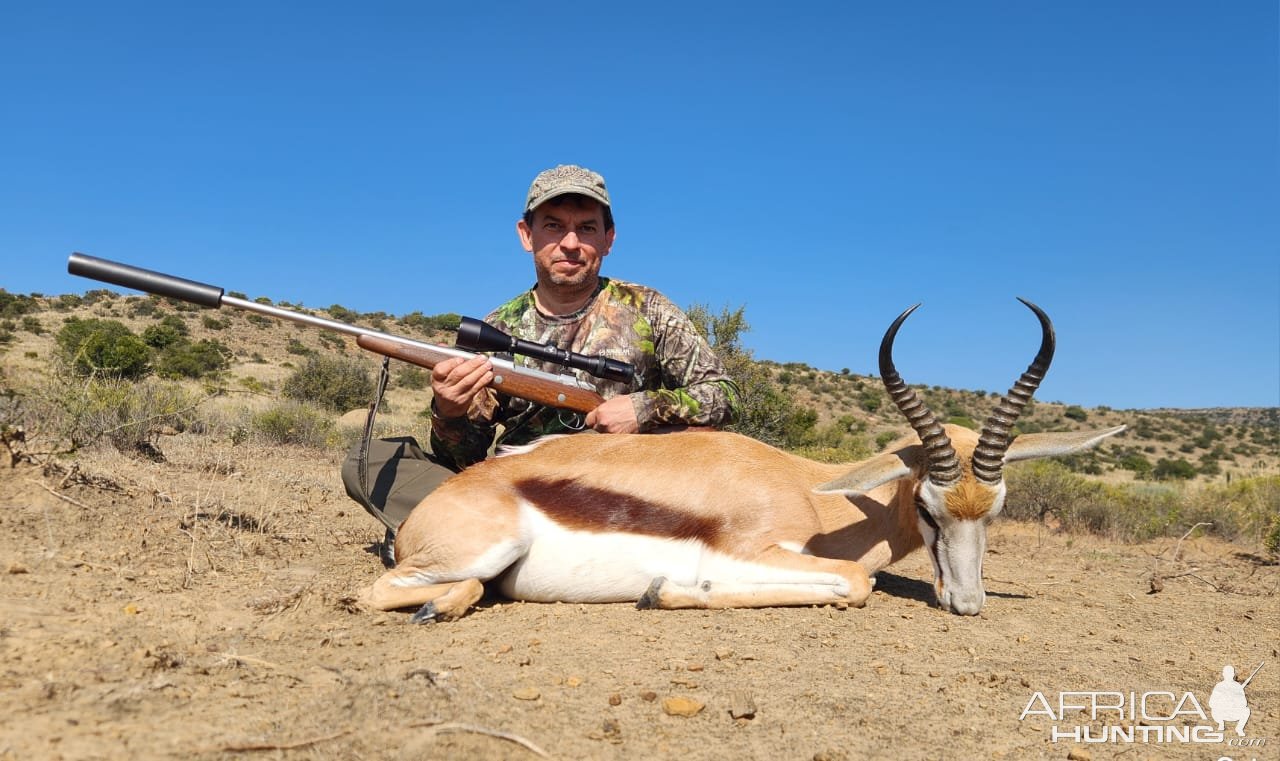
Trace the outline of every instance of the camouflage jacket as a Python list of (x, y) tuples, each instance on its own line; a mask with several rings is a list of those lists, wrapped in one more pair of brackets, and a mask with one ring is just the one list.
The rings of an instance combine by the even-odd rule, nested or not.
[[(732, 422), (738, 416), (739, 390), (726, 373), (722, 363), (686, 315), (668, 299), (651, 288), (601, 277), (597, 295), (577, 313), (565, 316), (546, 316), (536, 309), (532, 290), (525, 292), (490, 313), (484, 321), (516, 337), (591, 355), (601, 355), (634, 365), (637, 374), (630, 384), (599, 379), (577, 370), (571, 370), (579, 379), (593, 384), (603, 398), (631, 393), (641, 432), (663, 425), (680, 424), (718, 426)], [(433, 453), (460, 469), (485, 458), (500, 425), (504, 428), (496, 443), (513, 445), (525, 443), (543, 435), (572, 432), (582, 427), (582, 417), (576, 413), (550, 408), (486, 389), (474, 400), (466, 417), (451, 420), (432, 415), (431, 445)], [(567, 372), (563, 367), (518, 355), (516, 364), (555, 373)]]

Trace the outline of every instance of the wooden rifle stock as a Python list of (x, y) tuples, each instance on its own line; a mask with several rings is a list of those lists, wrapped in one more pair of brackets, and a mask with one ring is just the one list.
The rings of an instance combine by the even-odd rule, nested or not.
[[(507, 395), (532, 401), (544, 405), (586, 413), (591, 411), (605, 401), (599, 394), (571, 383), (575, 382), (572, 376), (565, 376), (566, 381), (557, 380), (556, 376), (494, 360), (495, 378), (488, 386)], [(357, 337), (357, 344), (363, 349), (429, 369), (440, 362), (457, 355), (457, 349), (434, 349), (428, 346), (403, 344), (397, 341), (366, 334)]]

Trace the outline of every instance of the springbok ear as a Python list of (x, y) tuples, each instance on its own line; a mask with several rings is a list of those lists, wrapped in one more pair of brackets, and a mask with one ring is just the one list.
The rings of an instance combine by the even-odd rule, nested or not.
[(1065, 455), (1091, 448), (1106, 438), (1124, 431), (1127, 427), (1123, 425), (1114, 428), (1100, 431), (1031, 433), (1021, 435), (1014, 439), (1004, 456), (1004, 464), (1030, 459)]
[(864, 493), (878, 486), (908, 475), (913, 471), (901, 452), (886, 452), (857, 464), (846, 474), (834, 480), (815, 487), (814, 492), (821, 494), (842, 494), (851, 495)]

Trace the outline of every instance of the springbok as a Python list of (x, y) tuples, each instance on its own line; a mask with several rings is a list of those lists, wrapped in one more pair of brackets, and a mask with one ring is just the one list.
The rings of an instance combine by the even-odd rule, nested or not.
[(819, 464), (734, 433), (705, 431), (662, 435), (583, 435), (550, 437), (468, 468), (424, 499), (401, 526), (394, 546), (397, 565), (360, 594), (366, 604), (381, 611), (421, 605), (410, 621), (419, 623), (460, 617), (483, 595), (483, 582), (497, 578), (500, 591), (512, 599), (552, 602), (636, 602), (639, 608), (723, 608), (843, 603), (861, 607), (872, 592), (871, 576), (924, 544), (932, 558), (938, 604), (958, 614), (976, 615), (984, 605), (982, 566), (988, 524), (1000, 511), (1007, 495), (1001, 468), (1008, 462), (1079, 452), (1122, 430), (1012, 435), (1011, 429), (1048, 369), (1055, 346), (1053, 326), (1042, 309), (1020, 298), (1040, 319), (1043, 340), (1035, 359), (977, 433), (939, 420), (895, 370), (891, 352), (898, 329), (919, 304), (903, 312), (885, 333), (878, 357), (882, 383), (915, 432), (859, 464)]

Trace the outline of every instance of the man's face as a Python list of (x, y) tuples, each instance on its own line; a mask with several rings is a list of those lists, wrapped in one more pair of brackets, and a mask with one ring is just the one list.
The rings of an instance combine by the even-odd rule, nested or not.
[(594, 288), (602, 260), (608, 253), (614, 241), (615, 230), (605, 228), (603, 207), (597, 202), (587, 199), (571, 199), (557, 206), (548, 201), (535, 209), (530, 224), (521, 219), (517, 226), (524, 249), (532, 253), (539, 283), (569, 288), (582, 287)]

